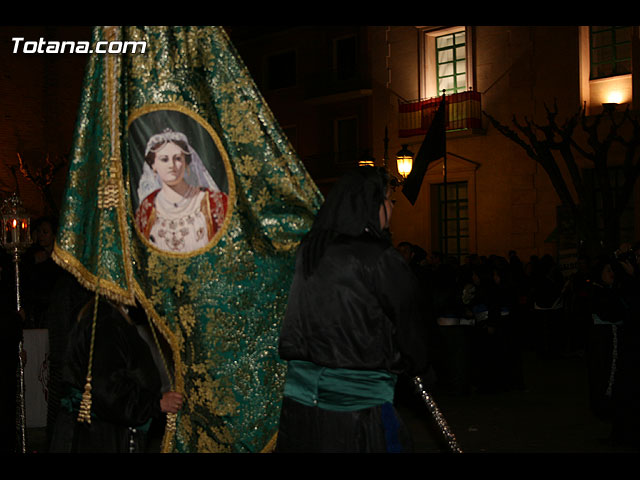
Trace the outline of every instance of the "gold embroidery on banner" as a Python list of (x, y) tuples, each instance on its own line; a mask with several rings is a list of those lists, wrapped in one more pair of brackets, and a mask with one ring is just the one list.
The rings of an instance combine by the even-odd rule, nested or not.
[[(135, 295), (131, 289), (133, 278), (133, 273), (127, 230), (126, 213), (124, 207), (125, 192), (122, 171), (120, 109), (120, 101), (119, 90), (116, 85), (121, 86), (120, 78), (122, 61), (122, 56), (109, 54), (107, 58), (107, 70), (108, 74), (107, 83), (107, 93), (110, 100), (108, 105), (110, 109), (110, 134), (112, 145), (109, 171), (111, 175), (112, 182), (107, 185), (106, 195), (116, 195), (115, 207), (116, 205), (121, 251), (122, 249), (122, 263), (125, 273), (125, 280), (130, 297), (126, 303), (135, 305)], [(120, 27), (111, 27), (106, 29), (106, 35), (110, 41), (115, 41), (121, 36)]]
[[(148, 40), (148, 55), (113, 57), (108, 77), (115, 80), (118, 67), (127, 72), (126, 82), (112, 83), (100, 105), (88, 107), (99, 115), (102, 128), (101, 138), (79, 146), (74, 158), (85, 160), (112, 151), (103, 161), (109, 167), (87, 180), (85, 168), (71, 174), (75, 185), (88, 185), (93, 192), (90, 196), (77, 189), (76, 206), (88, 200), (116, 210), (101, 209), (108, 218), (106, 228), (100, 230), (100, 241), (108, 250), (105, 266), (111, 267), (102, 287), (118, 300), (133, 294), (170, 347), (173, 390), (185, 393), (185, 406), (166, 429), (161, 448), (163, 452), (184, 449), (203, 452), (231, 452), (244, 432), (264, 432), (255, 448), (271, 452), (275, 441), (271, 419), (277, 400), (268, 396), (269, 404), (262, 406), (262, 392), (283, 381), (283, 371), (271, 349), (274, 322), (254, 320), (256, 290), (264, 289), (264, 299), (274, 294), (273, 305), (280, 305), (283, 294), (258, 276), (265, 263), (264, 253), (290, 250), (298, 246), (298, 233), (306, 220), (281, 205), (300, 205), (304, 211), (309, 201), (304, 174), (287, 164), (294, 151), (281, 140), (268, 141), (270, 115), (256, 105), (253, 87), (243, 71), (218, 72), (220, 59), (199, 45), (200, 37), (207, 42), (222, 42), (211, 30), (172, 30), (168, 36), (151, 28), (127, 27), (121, 31), (127, 40)], [(222, 137), (212, 136), (223, 159), (229, 183), (228, 210), (216, 238), (201, 250), (184, 254), (171, 254), (151, 247), (138, 236), (136, 223), (132, 221), (132, 168), (127, 168), (127, 126), (143, 113), (170, 108), (211, 123)], [(69, 261), (89, 284), (95, 283), (95, 245), (85, 245), (83, 235), (62, 231), (61, 248), (83, 253), (84, 263)], [(186, 82), (192, 62), (188, 57), (200, 57), (197, 64), (215, 73), (216, 115), (207, 110), (212, 95), (200, 82)], [(120, 97), (127, 89), (127, 108), (131, 109), (130, 119), (109, 117), (106, 98), (119, 100), (119, 109), (126, 108)], [(83, 206), (68, 213), (67, 219), (78, 217), (77, 225), (88, 225), (87, 238), (99, 238), (91, 217), (81, 218), (90, 208)], [(279, 317), (280, 312), (269, 304), (261, 315)], [(243, 104), (235, 105), (228, 96), (241, 97)], [(83, 134), (94, 135), (83, 119)], [(236, 352), (252, 352), (245, 358), (237, 358)], [(251, 402), (251, 408), (241, 409), (238, 403)], [(167, 43), (176, 41), (179, 48), (169, 49)], [(288, 181), (278, 176), (294, 176)], [(207, 250), (207, 255), (191, 258)], [(233, 172), (228, 156), (233, 157)], [(236, 188), (242, 189), (238, 200)], [(254, 409), (253, 397), (259, 399)]]
[[(97, 288), (99, 279), (101, 293), (115, 301), (131, 305), (135, 303), (134, 294), (130, 289), (132, 274), (126, 234), (126, 222), (121, 200), (124, 194), (119, 148), (118, 94), (115, 86), (119, 73), (119, 55), (105, 55), (106, 67), (105, 79), (106, 87), (106, 114), (110, 121), (110, 134), (103, 139), (106, 144), (100, 151), (108, 151), (112, 153), (100, 171), (97, 193), (97, 206), (99, 210), (116, 209), (117, 214), (120, 240), (119, 244), (123, 254), (122, 264), (125, 271), (126, 283), (125, 289), (111, 280), (92, 273), (65, 250), (71, 246), (84, 241), (82, 236), (73, 235), (70, 231), (63, 232), (61, 242), (64, 248), (57, 242), (54, 246), (53, 259), (76, 276), (83, 287), (93, 291)], [(75, 169), (70, 175), (70, 185), (86, 185), (86, 169)], [(112, 230), (106, 231), (101, 228), (100, 242), (112, 249), (116, 243)], [(104, 30), (108, 39), (117, 39), (118, 27), (110, 27)], [(71, 216), (66, 221), (74, 225), (79, 219), (75, 219), (76, 212), (72, 209)], [(102, 270), (99, 265), (105, 258), (97, 258), (98, 269)]]
[[(158, 314), (152, 303), (148, 299), (138, 283), (134, 281), (134, 286), (135, 294), (146, 313), (150, 316), (150, 320), (168, 343), (174, 365), (173, 372), (167, 372), (170, 379), (172, 390), (178, 392), (185, 392), (183, 372), (184, 368), (180, 354), (181, 350), (181, 343), (175, 334)], [(169, 453), (173, 450), (175, 443), (175, 437), (177, 429), (177, 415), (167, 415), (167, 425), (165, 429), (161, 443), (161, 453)], [(181, 420), (185, 417), (181, 415)], [(186, 404), (188, 405), (188, 398)]]
[(176, 334), (169, 327), (158, 314), (152, 303), (148, 300), (138, 284), (135, 287), (136, 295), (142, 306), (150, 316), (154, 325), (160, 332), (168, 343), (173, 356), (174, 368), (174, 374), (168, 373), (170, 378), (174, 377), (172, 383), (175, 391), (184, 391), (184, 385), (183, 377), (181, 373), (184, 369), (181, 363), (180, 351), (182, 342), (178, 338)]
[(261, 168), (258, 161), (254, 158), (248, 155), (242, 155), (241, 160), (235, 167), (238, 173), (239, 174), (248, 177), (255, 177), (259, 175)]
[(225, 95), (220, 111), (225, 114), (221, 116), (221, 120), (224, 124), (223, 127), (236, 142), (248, 144), (255, 144), (259, 145), (264, 134), (259, 123), (259, 113), (252, 102), (247, 100), (238, 100), (236, 97), (233, 102), (229, 99), (242, 87), (242, 79), (237, 79), (220, 85), (220, 92)]
[(119, 198), (120, 191), (118, 184), (119, 179), (113, 170), (113, 164), (117, 162), (117, 158), (111, 158), (111, 168), (107, 169), (107, 171), (101, 169), (97, 194), (98, 198), (97, 202), (100, 209), (110, 209), (117, 208), (120, 203)]

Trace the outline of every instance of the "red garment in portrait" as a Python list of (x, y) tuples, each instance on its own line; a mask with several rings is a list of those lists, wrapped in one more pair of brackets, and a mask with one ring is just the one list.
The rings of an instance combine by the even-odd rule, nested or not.
[[(206, 221), (208, 241), (211, 241), (222, 226), (227, 213), (228, 201), (228, 197), (224, 192), (218, 191), (212, 191), (205, 188), (199, 189), (206, 192), (200, 204), (200, 209)], [(160, 189), (157, 189), (146, 197), (140, 204), (135, 216), (136, 225), (140, 233), (147, 239), (149, 239), (151, 230), (156, 220), (156, 210), (155, 201)]]

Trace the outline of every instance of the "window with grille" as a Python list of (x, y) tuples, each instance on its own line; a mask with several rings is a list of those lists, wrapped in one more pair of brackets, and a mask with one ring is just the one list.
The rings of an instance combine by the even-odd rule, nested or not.
[(435, 41), (438, 92), (441, 93), (444, 89), (447, 94), (458, 93), (467, 89), (467, 84), (466, 33), (465, 30), (437, 37)]
[(446, 255), (457, 257), (460, 261), (464, 256), (469, 254), (470, 242), (469, 219), (468, 181), (446, 183), (446, 189), (444, 183), (434, 185), (435, 200), (432, 204), (437, 211), (435, 216), (437, 241), (435, 244), (439, 246), (440, 251)]
[[(584, 169), (583, 176), (586, 185), (593, 195), (592, 200), (592, 206), (595, 218), (596, 227), (600, 233), (600, 238), (604, 238), (604, 212), (602, 204), (602, 193), (595, 179), (595, 171), (592, 169)], [(631, 199), (628, 205), (625, 206), (620, 221), (620, 238), (621, 242), (632, 242), (636, 240), (634, 237), (635, 229), (635, 212), (633, 199)], [(615, 200), (625, 181), (623, 168), (619, 167), (609, 167), (609, 175), (610, 183)]]
[(590, 74), (591, 79), (603, 78), (631, 73), (631, 45), (632, 27), (628, 26), (590, 26), (590, 63), (591, 67)]

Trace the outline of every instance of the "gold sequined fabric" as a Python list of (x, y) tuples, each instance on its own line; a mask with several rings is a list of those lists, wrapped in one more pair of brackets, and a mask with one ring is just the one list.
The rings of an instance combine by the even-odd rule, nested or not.
[[(146, 42), (145, 53), (93, 54), (88, 62), (54, 257), (58, 263), (76, 275), (85, 286), (95, 290), (99, 282), (101, 295), (130, 305), (138, 301), (171, 348), (172, 388), (185, 394), (185, 405), (166, 431), (162, 450), (169, 452), (269, 452), (276, 434), (286, 365), (277, 357), (278, 330), (286, 305), (296, 247), (307, 232), (323, 199), (276, 121), (224, 30), (219, 27), (153, 27), (95, 27), (92, 42)], [(145, 144), (151, 135), (167, 128), (185, 133), (217, 189), (210, 199), (226, 198), (226, 210), (215, 202), (202, 209), (207, 230), (193, 230), (195, 236), (207, 233), (206, 245), (184, 251), (167, 251), (137, 227), (136, 215), (152, 222), (159, 214), (141, 209)], [(170, 232), (189, 232), (178, 222)], [(190, 222), (191, 217), (185, 216), (174, 221)], [(215, 212), (215, 223), (207, 217)], [(193, 156), (189, 168), (196, 168)]]

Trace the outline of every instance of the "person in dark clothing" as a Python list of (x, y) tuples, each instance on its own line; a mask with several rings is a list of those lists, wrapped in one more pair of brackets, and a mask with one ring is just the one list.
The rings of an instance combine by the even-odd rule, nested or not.
[(591, 322), (591, 313), (589, 309), (590, 275), (589, 277), (589, 258), (584, 255), (580, 255), (577, 260), (576, 265), (576, 270), (569, 276), (565, 291), (565, 303), (566, 320), (568, 324), (568, 338), (567, 353), (571, 355), (584, 355)]
[(409, 242), (403, 241), (398, 244), (397, 249), (398, 251), (409, 265), (413, 264), (412, 263), (413, 255), (414, 254), (413, 249), (413, 245)]
[(58, 412), (60, 408), (63, 370), (69, 335), (77, 320), (80, 309), (94, 296), (91, 292), (83, 287), (71, 273), (63, 271), (52, 289), (51, 301), (47, 309), (46, 315), (48, 319), (49, 349), (49, 371), (47, 405), (47, 438), (50, 443)]
[(392, 211), (392, 202), (389, 197), (388, 178), (382, 169), (361, 167), (343, 176), (329, 193), (309, 233), (302, 242), (297, 255), (295, 271), (279, 342), (279, 354), (288, 364), (276, 452), (394, 452), (411, 450), (411, 439), (393, 405), (395, 384), (399, 375), (415, 375), (425, 371), (428, 365), (419, 287), (406, 262), (390, 242), (388, 227)]
[(433, 273), (433, 284), (430, 289), (433, 312), (436, 324), (436, 328), (431, 337), (437, 336), (437, 340), (432, 343), (432, 357), (437, 379), (437, 390), (453, 394), (466, 395), (470, 393), (471, 386), (470, 369), (470, 358), (469, 354), (472, 328), (461, 323), (464, 313), (462, 294), (463, 286), (460, 285), (459, 269), (450, 262), (438, 264)]
[(592, 323), (587, 350), (588, 379), (591, 408), (595, 415), (606, 420), (610, 420), (612, 411), (611, 402), (613, 389), (618, 377), (618, 369), (619, 349), (623, 326), (629, 318), (631, 312), (622, 291), (616, 281), (616, 276), (610, 259), (598, 259), (592, 269), (590, 297), (590, 309), (592, 316)]
[(622, 333), (618, 343), (617, 371), (616, 380), (612, 389), (611, 402), (612, 412), (611, 417), (612, 427), (610, 440), (615, 445), (620, 445), (640, 449), (640, 439), (638, 435), (640, 428), (640, 405), (638, 401), (640, 394), (640, 272), (638, 261), (640, 257), (640, 245), (631, 245), (625, 244), (618, 250), (616, 258), (612, 265), (616, 278), (619, 278), (619, 286), (621, 294), (629, 312), (621, 326)]
[[(177, 413), (183, 402), (182, 395), (176, 392), (161, 393), (161, 378), (149, 348), (138, 332), (123, 306), (107, 300), (100, 300), (95, 324), (94, 345), (92, 350), (91, 341), (93, 327), (94, 300), (92, 299), (81, 310), (78, 321), (70, 332), (63, 376), (61, 407), (57, 416), (50, 447), (50, 453), (111, 453), (144, 452), (147, 446), (147, 434), (151, 421), (162, 413)], [(91, 364), (91, 423), (77, 421), (89, 368)]]
[(489, 315), (487, 323), (487, 341), (486, 358), (488, 368), (486, 372), (484, 388), (488, 392), (504, 391), (522, 387), (522, 361), (518, 336), (519, 327), (518, 323), (519, 319), (515, 314), (514, 307), (517, 301), (516, 291), (514, 287), (508, 262), (503, 257), (494, 257), (491, 262), (492, 280), (489, 296)]
[(537, 337), (537, 348), (540, 358), (558, 358), (564, 353), (567, 343), (567, 335), (563, 304), (563, 291), (565, 280), (552, 257), (548, 255), (544, 255), (537, 264), (532, 273), (533, 293), (533, 316)]
[(48, 328), (48, 321), (47, 310), (54, 297), (53, 291), (56, 283), (64, 271), (53, 259), (51, 255), (53, 250), (56, 231), (56, 221), (47, 217), (43, 217), (34, 222), (35, 241), (23, 255), (21, 270), (23, 278), (22, 285), (26, 318), (26, 327), (31, 328)]
[(488, 328), (490, 297), (492, 283), (491, 270), (488, 264), (481, 262), (471, 266), (470, 281), (463, 288), (462, 299), (464, 307), (465, 317), (473, 320), (472, 334), (470, 342), (470, 375), (473, 386), (480, 388), (485, 382), (485, 378), (488, 367), (487, 362)]

